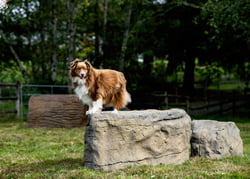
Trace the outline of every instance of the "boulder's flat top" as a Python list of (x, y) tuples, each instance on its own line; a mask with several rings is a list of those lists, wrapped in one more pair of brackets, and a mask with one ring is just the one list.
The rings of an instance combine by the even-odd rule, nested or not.
[(159, 110), (150, 109), (148, 110), (141, 110), (123, 111), (118, 111), (118, 113), (114, 113), (110, 111), (104, 111), (100, 113), (97, 113), (92, 115), (92, 119), (99, 120), (107, 119), (108, 118), (110, 120), (120, 120), (127, 119), (146, 120), (152, 120), (150, 121), (159, 120), (173, 120), (181, 118), (187, 115), (185, 111), (181, 109), (160, 110)]

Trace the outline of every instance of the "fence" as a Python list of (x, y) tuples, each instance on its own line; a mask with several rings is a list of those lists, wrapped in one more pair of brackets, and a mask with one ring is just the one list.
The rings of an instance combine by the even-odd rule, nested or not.
[(41, 85), (31, 84), (27, 84), (25, 85), (21, 85), (19, 92), (20, 94), (20, 116), (23, 120), (27, 118), (28, 110), (28, 102), (30, 97), (34, 95), (46, 95), (51, 94), (55, 95), (66, 94), (72, 94), (71, 86), (65, 85)]
[(190, 105), (189, 110), (190, 114), (193, 115), (199, 115), (201, 114), (206, 115), (218, 113), (221, 114), (226, 111), (230, 111), (231, 110), (233, 115), (235, 114), (238, 107), (246, 103), (247, 101), (247, 97), (239, 91), (233, 90), (234, 91), (221, 92), (223, 91), (218, 91), (217, 94), (210, 95), (208, 94), (206, 95), (204, 100), (203, 100), (199, 103)]
[[(19, 96), (19, 83), (18, 81), (15, 83), (4, 83), (6, 84), (0, 83), (0, 89), (1, 87), (0, 92), (1, 92), (0, 95), (0, 101), (15, 101), (15, 109), (11, 109), (3, 110), (0, 111), (0, 114), (15, 113), (16, 113), (17, 117), (21, 116), (20, 115), (19, 100), (20, 99)], [(9, 94), (7, 96), (3, 94), (2, 93), (2, 88), (7, 88), (8, 93), (11, 93), (9, 92), (12, 91), (8, 88), (14, 88), (14, 95), (16, 96), (9, 96)]]
[(163, 94), (155, 93), (153, 93), (153, 96), (160, 97), (164, 100), (164, 108), (168, 109), (168, 108), (172, 107), (176, 107), (185, 109), (188, 113), (189, 112), (190, 102), (190, 98), (189, 96), (179, 95), (169, 94), (165, 91)]
[(150, 92), (146, 94), (142, 93), (143, 92), (132, 95), (133, 103), (129, 106), (131, 110), (132, 109), (159, 109), (180, 108), (185, 109), (187, 113), (194, 116), (198, 115), (206, 115), (219, 113), (220, 114), (227, 111), (231, 111), (233, 115), (237, 113), (237, 108), (247, 103), (250, 96), (243, 90), (206, 90), (206, 93), (204, 93), (204, 89), (196, 92), (194, 96), (187, 96), (179, 94), (170, 94), (166, 92), (162, 91)]
[[(169, 94), (163, 91), (161, 92), (146, 94), (144, 93), (132, 94), (133, 102), (129, 107), (131, 109), (148, 109), (152, 108), (163, 109), (167, 109), (171, 107), (176, 107), (185, 109), (188, 113), (193, 114), (202, 114), (221, 113), (226, 110), (232, 109), (233, 113), (234, 113), (238, 105), (242, 105), (242, 102), (246, 101), (248, 94), (247, 90), (243, 91), (245, 92), (243, 96), (238, 92), (234, 91), (230, 93), (228, 93), (226, 97), (219, 89), (215, 95), (210, 95), (206, 94), (204, 98), (200, 100), (199, 104), (196, 103), (196, 98), (194, 102), (194, 97), (184, 96), (176, 94)], [(15, 109), (8, 108), (8, 110), (4, 110), (0, 111), (0, 114), (12, 113), (16, 113), (17, 116), (25, 120), (28, 113), (28, 104), (29, 98), (33, 95), (38, 95), (55, 94), (53, 95), (62, 94), (72, 94), (73, 92), (71, 86), (63, 85), (36, 85), (28, 84), (20, 86), (18, 82), (14, 83), (6, 84), (0, 84), (0, 105), (2, 101), (15, 101)], [(2, 88), (14, 88), (14, 92), (12, 96), (1, 95)]]

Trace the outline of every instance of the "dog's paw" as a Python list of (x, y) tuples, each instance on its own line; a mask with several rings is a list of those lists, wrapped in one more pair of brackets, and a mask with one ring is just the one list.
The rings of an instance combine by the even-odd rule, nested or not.
[(93, 109), (92, 114), (98, 114), (102, 112), (102, 109)]
[(101, 113), (102, 111), (102, 107), (98, 106), (95, 106), (93, 107), (91, 112), (93, 113), (91, 114), (97, 113)]
[(86, 111), (86, 115), (90, 115), (93, 114), (93, 110), (92, 109), (88, 109), (90, 110)]
[(86, 115), (97, 114), (102, 112), (102, 110), (100, 109), (91, 109), (93, 110), (88, 110), (86, 113)]
[(118, 111), (119, 110), (115, 109), (110, 113), (115, 114), (119, 113), (118, 112)]
[(89, 115), (90, 113), (90, 111), (86, 111), (86, 115)]

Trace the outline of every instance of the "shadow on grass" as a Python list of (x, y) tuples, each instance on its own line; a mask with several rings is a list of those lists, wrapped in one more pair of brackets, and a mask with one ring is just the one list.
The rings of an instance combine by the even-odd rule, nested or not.
[(2, 174), (2, 176), (9, 176), (16, 177), (18, 178), (28, 174), (33, 175), (42, 175), (40, 176), (48, 175), (52, 175), (60, 173), (66, 173), (72, 170), (81, 169), (83, 169), (83, 159), (79, 158), (75, 159), (71, 158), (65, 158), (67, 159), (57, 160), (45, 160), (38, 162), (26, 164), (13, 164), (6, 169), (5, 170), (4, 168), (0, 174), (0, 179)]

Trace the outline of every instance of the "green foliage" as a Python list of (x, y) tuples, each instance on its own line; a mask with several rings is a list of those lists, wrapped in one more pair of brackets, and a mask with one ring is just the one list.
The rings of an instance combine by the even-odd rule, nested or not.
[(250, 9), (250, 5), (248, 0), (237, 1), (227, 0), (215, 1), (217, 0), (210, 0), (205, 3), (203, 7), (201, 14), (201, 19), (208, 26), (204, 26), (204, 32), (209, 42), (207, 46), (208, 54), (206, 55), (215, 61), (219, 62), (221, 66), (227, 67), (225, 69), (230, 69), (234, 68), (235, 64), (238, 64), (238, 74), (240, 70), (243, 74), (244, 72), (243, 64), (249, 60), (249, 56), (250, 32), (250, 20), (248, 16)]
[[(150, 78), (165, 82), (171, 73), (175, 77), (182, 65), (198, 57), (203, 65), (209, 65), (208, 69), (198, 72), (199, 75), (219, 74), (222, 68), (226, 71), (236, 73), (244, 80), (249, 80), (249, 68), (245, 64), (249, 59), (250, 36), (249, 13), (250, 6), (248, 0), (237, 1), (227, 0), (192, 1), (182, 0), (165, 1), (145, 0), (132, 1), (128, 0), (101, 1), (79, 0), (74, 1), (56, 0), (57, 4), (56, 9), (57, 13), (53, 17), (52, 8), (52, 1), (46, 0), (27, 0), (23, 1), (13, 0), (9, 2), (9, 8), (0, 14), (0, 47), (1, 73), (0, 80), (4, 82), (12, 81), (20, 78), (23, 83), (52, 83), (52, 54), (56, 51), (57, 61), (57, 84), (68, 84), (68, 67), (70, 54), (74, 54), (74, 57), (83, 59), (87, 58), (97, 67), (118, 69), (121, 55), (125, 51), (125, 75), (131, 79), (131, 83), (141, 85), (145, 75), (151, 74)], [(126, 46), (122, 47), (126, 25), (126, 21), (129, 4), (132, 4), (132, 15), (129, 23), (128, 41)], [(20, 69), (20, 65), (14, 65), (17, 73), (11, 74), (12, 68), (5, 68), (19, 63), (10, 48), (11, 46), (15, 51), (25, 69), (25, 73)], [(52, 30), (53, 18), (57, 18), (57, 44), (53, 46), (53, 35)], [(155, 60), (168, 60), (168, 65), (153, 64)], [(138, 55), (147, 56), (143, 63), (137, 63)], [(69, 40), (74, 39), (74, 49), (70, 49)], [(70, 3), (75, 7), (73, 12), (69, 10)], [(192, 80), (192, 76), (186, 78), (184, 73), (184, 79)], [(214, 63), (217, 69), (210, 70)], [(135, 76), (130, 78), (131, 74), (136, 74)], [(28, 79), (24, 81), (26, 75)]]
[(15, 83), (17, 81), (21, 82), (19, 83), (24, 83), (24, 79), (21, 73), (17, 67), (15, 62), (12, 60), (7, 64), (3, 62), (0, 63), (0, 68), (4, 70), (1, 70), (0, 73), (0, 83)]
[(153, 62), (152, 72), (152, 76), (154, 79), (155, 80), (163, 81), (166, 82), (166, 78), (164, 79), (165, 76), (168, 63), (168, 61), (166, 60), (158, 60)]
[(216, 63), (212, 63), (211, 65), (203, 66), (197, 66), (196, 69), (196, 76), (198, 76), (201, 81), (213, 82), (216, 80), (220, 79), (221, 75), (225, 72), (223, 68)]
[(229, 39), (224, 38), (229, 36), (230, 35), (232, 39), (233, 38), (243, 39), (248, 43), (250, 43), (250, 39), (249, 32), (250, 34), (250, 29), (249, 25), (250, 21), (247, 14), (248, 14), (250, 9), (250, 5), (248, 1), (246, 0), (239, 1), (225, 0), (219, 1), (213, 0), (211, 0), (207, 2), (203, 8), (202, 15), (207, 18), (207, 22), (211, 29), (210, 29), (212, 34), (211, 39), (213, 41), (217, 41), (218, 43), (218, 49), (222, 46), (224, 41)]

